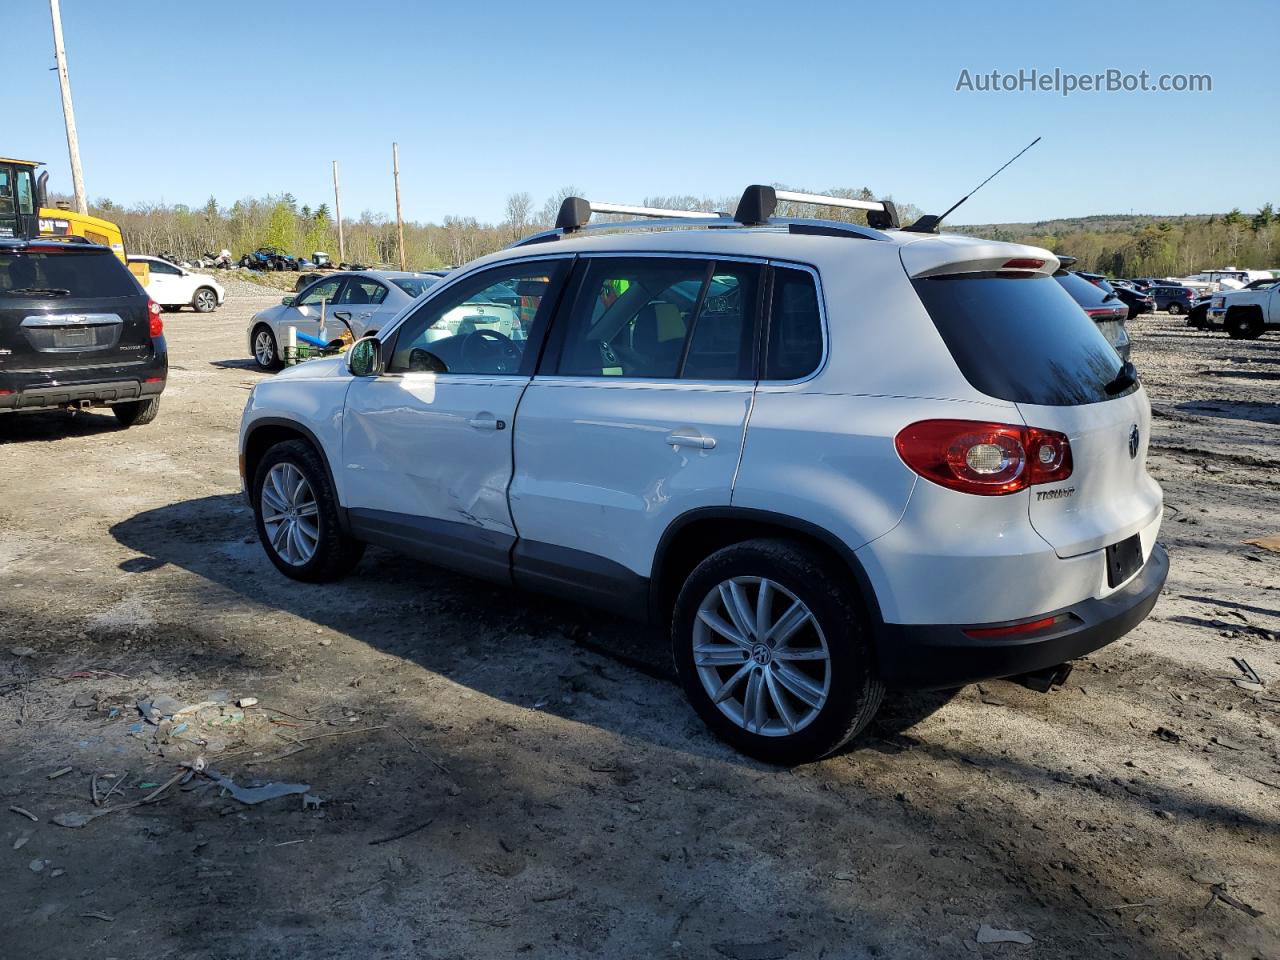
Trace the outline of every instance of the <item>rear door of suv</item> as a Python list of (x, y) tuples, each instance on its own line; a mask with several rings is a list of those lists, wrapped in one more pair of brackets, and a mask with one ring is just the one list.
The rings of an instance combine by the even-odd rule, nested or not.
[(539, 371), (524, 393), (517, 416), (510, 504), (519, 538), (512, 555), (515, 581), (549, 591), (593, 594), (613, 606), (643, 603), (649, 565), (662, 533), (673, 518), (693, 508), (728, 505), (755, 387), (756, 351), (766, 264), (750, 260), (612, 254), (580, 257)]
[(152, 349), (147, 295), (109, 249), (65, 243), (0, 245), (0, 376), (14, 379), (20, 389), (104, 379), (128, 378), (130, 369), (150, 360)]

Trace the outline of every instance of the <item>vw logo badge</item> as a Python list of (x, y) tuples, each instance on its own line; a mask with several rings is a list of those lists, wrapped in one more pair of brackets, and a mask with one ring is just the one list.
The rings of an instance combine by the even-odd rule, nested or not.
[(1135, 423), (1131, 428), (1128, 439), (1128, 448), (1131, 459), (1136, 458), (1140, 444), (1140, 435), (1138, 426)]

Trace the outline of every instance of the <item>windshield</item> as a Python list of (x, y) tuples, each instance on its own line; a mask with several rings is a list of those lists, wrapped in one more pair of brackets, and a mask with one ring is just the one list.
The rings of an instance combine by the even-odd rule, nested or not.
[(118, 259), (108, 251), (72, 250), (51, 252), (39, 250), (0, 250), (0, 299), (66, 297), (121, 297), (141, 295), (142, 291)]
[(439, 281), (437, 277), (422, 277), (420, 278), (392, 278), (392, 282), (407, 294), (416, 298)]
[(1083, 307), (1096, 306), (1110, 299), (1115, 299), (1115, 294), (1109, 287), (1105, 290), (1073, 272), (1059, 271), (1054, 275), (1054, 279)]
[[(1055, 406), (1090, 404), (1115, 398), (1104, 390), (1121, 369), (1121, 360), (1094, 322), (1051, 277), (982, 273), (918, 279), (912, 283), (959, 368), (971, 385), (989, 396), (1013, 402)], [(1087, 281), (1077, 279), (1101, 297), (1100, 292)]]

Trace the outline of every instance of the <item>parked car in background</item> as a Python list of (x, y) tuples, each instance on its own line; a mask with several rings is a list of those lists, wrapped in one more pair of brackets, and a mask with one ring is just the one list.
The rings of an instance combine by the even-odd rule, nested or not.
[(242, 256), (239, 262), (241, 267), (251, 269), (280, 271), (301, 269), (296, 258), (274, 247), (264, 246)]
[(1197, 295), (1192, 289), (1184, 286), (1166, 285), (1155, 284), (1148, 288), (1148, 292), (1155, 303), (1157, 310), (1163, 310), (1173, 315), (1181, 315), (1189, 312)]
[(208, 313), (222, 305), (225, 299), (225, 289), (211, 276), (194, 272), (157, 257), (137, 255), (128, 255), (128, 264), (146, 265), (148, 278), (145, 283), (145, 289), (152, 299), (167, 311), (179, 311), (185, 306), (190, 306), (198, 313)]
[[(1037, 671), (1048, 687), (1071, 660), (1130, 631), (1153, 607), (1169, 570), (1159, 532), (1163, 495), (1145, 467), (1152, 411), (1135, 373), (1052, 276), (1058, 261), (1045, 249), (964, 237), (772, 218), (773, 189), (752, 187), (735, 215), (581, 234), (587, 200), (567, 199), (557, 230), (459, 268), (385, 328), (338, 356), (309, 361), (254, 386), (241, 420), (239, 464), (261, 546), (278, 570), (297, 581), (324, 582), (350, 573), (371, 542), (494, 581), (495, 602), (514, 589), (542, 590), (598, 605), (608, 620), (632, 614), (667, 630), (679, 676), (693, 708), (716, 734), (744, 752), (774, 763), (801, 763), (835, 751), (872, 721), (887, 686), (937, 688)], [(530, 322), (508, 336), (507, 290), (515, 291)]]
[(111, 249), (104, 246), (46, 240), (0, 239), (0, 413), (109, 406), (123, 427), (145, 424), (155, 419), (167, 377), (167, 355), (161, 311)]
[(1127, 361), (1132, 350), (1125, 323), (1129, 315), (1129, 307), (1105, 281), (1100, 284), (1091, 282), (1079, 274), (1060, 268), (1053, 275), (1057, 281), (1095, 323), (1104, 336), (1121, 358)]
[(1138, 289), (1123, 281), (1114, 281), (1110, 285), (1115, 294), (1128, 307), (1128, 314), (1126, 319), (1132, 319), (1136, 316), (1154, 311), (1155, 307), (1153, 299), (1145, 292)]
[(1232, 339), (1257, 339), (1268, 329), (1280, 328), (1280, 281), (1259, 281), (1248, 288), (1236, 291), (1219, 293), (1213, 296), (1207, 314), (1207, 323), (1213, 326), (1221, 324)]
[(296, 295), (284, 297), (279, 305), (256, 313), (249, 322), (248, 339), (250, 353), (263, 370), (276, 370), (282, 363), (281, 345), (287, 341), (287, 331), (290, 326), (305, 334), (329, 340), (338, 339), (347, 328), (355, 339), (375, 334), (402, 310), (438, 281), (436, 277), (423, 273), (383, 271), (329, 272), (319, 274)]

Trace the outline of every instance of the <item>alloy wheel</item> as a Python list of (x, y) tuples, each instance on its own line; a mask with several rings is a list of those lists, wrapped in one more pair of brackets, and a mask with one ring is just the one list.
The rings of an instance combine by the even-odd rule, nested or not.
[(254, 347), (255, 357), (260, 365), (266, 367), (271, 365), (274, 360), (275, 347), (272, 336), (266, 329), (259, 331), (254, 340)]
[(196, 294), (197, 308), (202, 312), (209, 312), (213, 310), (216, 305), (216, 297), (212, 292), (205, 290)]
[(318, 507), (313, 490), (301, 471), (291, 463), (281, 462), (271, 467), (264, 480), (260, 497), (263, 524), (272, 547), (279, 557), (292, 566), (302, 566), (314, 557), (319, 540)]
[(827, 641), (819, 623), (807, 605), (779, 583), (760, 577), (733, 577), (709, 591), (698, 608), (692, 635), (694, 665), (706, 693), (725, 716), (747, 732), (770, 737), (788, 736), (802, 730), (816, 719), (827, 703), (831, 686), (831, 661)]

